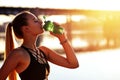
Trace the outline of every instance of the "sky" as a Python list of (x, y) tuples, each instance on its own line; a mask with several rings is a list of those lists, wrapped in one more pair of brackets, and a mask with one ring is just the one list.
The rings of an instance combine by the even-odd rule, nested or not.
[(120, 1), (118, 0), (0, 0), (0, 6), (13, 7), (33, 7), (48, 8), (55, 8), (70, 9), (85, 9), (100, 10), (120, 10), (120, 5), (119, 7)]

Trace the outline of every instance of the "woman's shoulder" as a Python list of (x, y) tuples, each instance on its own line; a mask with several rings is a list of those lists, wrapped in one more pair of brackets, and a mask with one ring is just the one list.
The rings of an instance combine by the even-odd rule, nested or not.
[(39, 48), (43, 53), (44, 51), (44, 53), (46, 56), (47, 58), (49, 54), (49, 48), (48, 48), (45, 46), (40, 46)]
[(10, 53), (10, 55), (14, 56), (13, 55), (17, 57), (17, 56), (20, 57), (24, 57), (28, 56), (27, 51), (20, 47), (13, 49)]

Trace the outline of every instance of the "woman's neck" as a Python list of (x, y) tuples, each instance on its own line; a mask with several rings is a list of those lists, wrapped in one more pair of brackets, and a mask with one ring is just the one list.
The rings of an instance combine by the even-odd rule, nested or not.
[(36, 47), (36, 38), (31, 37), (33, 38), (26, 38), (28, 37), (24, 38), (22, 46), (25, 46), (26, 47), (34, 50)]

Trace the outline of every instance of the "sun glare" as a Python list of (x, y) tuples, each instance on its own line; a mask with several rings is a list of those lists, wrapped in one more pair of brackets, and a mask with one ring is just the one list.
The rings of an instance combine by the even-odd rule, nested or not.
[(5, 15), (0, 15), (0, 25), (4, 23), (2, 22), (7, 22), (11, 21), (11, 18)]
[(0, 39), (0, 53), (3, 52), (4, 52), (5, 48), (4, 39)]
[(67, 21), (66, 20), (66, 16), (64, 15), (55, 16), (57, 15), (50, 15), (52, 16), (48, 16), (47, 19), (48, 20), (49, 20), (61, 23), (62, 25), (62, 23), (66, 23)]
[(86, 16), (82, 15), (73, 15), (72, 17), (71, 15), (71, 20), (74, 21), (79, 21), (86, 18)]
[(45, 32), (44, 35), (43, 42), (40, 44), (48, 47), (49, 47), (53, 49), (58, 49), (63, 47), (58, 43), (60, 43), (58, 39), (50, 35), (49, 34), (48, 36), (49, 32)]
[[(70, 9), (87, 9), (102, 10), (120, 10), (120, 8), (119, 4), (120, 4), (119, 0), (73, 0), (67, 1), (69, 0), (51, 0), (53, 1), (45, 0), (32, 0), (30, 3), (29, 0), (20, 0), (16, 3), (13, 3), (17, 1), (15, 0), (0, 0), (0, 6), (5, 6), (20, 7), (33, 7), (48, 8), (55, 8)], [(53, 4), (54, 2), (54, 6)]]
[(72, 46), (76, 48), (80, 48), (87, 47), (90, 45), (86, 42), (88, 41), (81, 40), (80, 38), (74, 38), (72, 41)]

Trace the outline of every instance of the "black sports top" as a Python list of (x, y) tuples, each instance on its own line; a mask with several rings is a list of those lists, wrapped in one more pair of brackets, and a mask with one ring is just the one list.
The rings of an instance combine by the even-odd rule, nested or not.
[(27, 70), (26, 68), (23, 72), (22, 71), (19, 75), (21, 79), (22, 80), (48, 80), (48, 78), (47, 78), (50, 71), (50, 68), (48, 62), (47, 63), (46, 58), (44, 52), (43, 53), (40, 49), (39, 51), (39, 55), (34, 55), (32, 54), (36, 52), (34, 52), (28, 48), (27, 48), (23, 46), (20, 46), (23, 48), (29, 53), (31, 61), (30, 59), (30, 63), (28, 67), (27, 66)]

